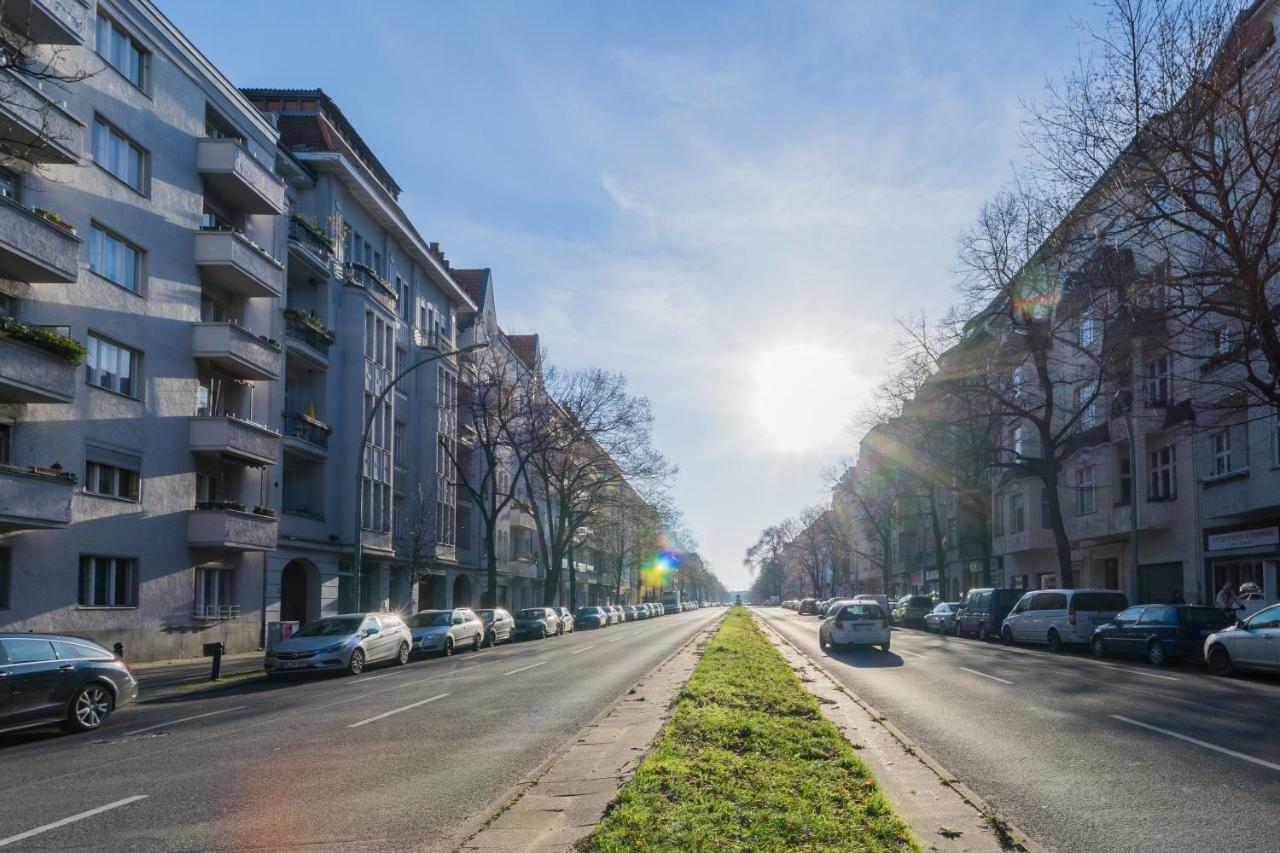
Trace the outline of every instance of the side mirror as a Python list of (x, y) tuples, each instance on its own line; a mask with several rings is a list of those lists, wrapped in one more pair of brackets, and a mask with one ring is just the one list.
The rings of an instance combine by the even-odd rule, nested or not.
[(1237, 620), (1235, 624), (1235, 628), (1239, 630), (1248, 630), (1247, 624), (1245, 620)]
[(379, 633), (379, 629), (375, 627), (369, 627), (364, 630), (363, 635), (367, 637), (375, 635)]
[(459, 616), (455, 616), (453, 619), (453, 625), (460, 625), (464, 623), (463, 617)]

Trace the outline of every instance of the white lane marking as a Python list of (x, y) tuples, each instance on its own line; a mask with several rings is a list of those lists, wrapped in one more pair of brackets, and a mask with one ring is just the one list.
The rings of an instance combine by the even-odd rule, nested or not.
[(570, 653), (574, 655), (591, 650), (596, 647), (592, 645), (593, 646), (588, 646), (580, 648)]
[(1137, 670), (1125, 667), (1094, 661), (1091, 661), (1101, 666), (1115, 670), (1143, 676), (1171, 681), (1177, 681), (1181, 680), (1180, 678), (1141, 670)]
[(508, 672), (503, 674), (504, 676), (508, 676), (520, 673), (538, 666), (544, 665), (548, 661), (540, 661)]
[(900, 654), (905, 654), (921, 658), (925, 658), (925, 655), (899, 648), (893, 650)]
[(445, 693), (398, 708), (355, 723), (347, 725), (346, 728), (356, 728), (385, 718), (398, 713), (447, 697), (449, 694)]
[(378, 675), (365, 677), (351, 681), (351, 684), (356, 685), (364, 683), (371, 680), (375, 680), (397, 674), (395, 671)]
[(1273, 770), (1280, 771), (1280, 764), (1271, 762), (1233, 750), (1215, 745), (1195, 738), (1119, 715), (1112, 714), (1108, 716), (1120, 721), (1156, 732), (1265, 767)]
[(958, 667), (960, 670), (1008, 685), (1013, 685), (1013, 682), (975, 670), (964, 667)]
[(146, 798), (150, 795), (134, 795), (96, 808), (85, 811), (7, 838), (0, 839), (0, 847), (6, 846), (95, 815), (130, 804)]
[(611, 643), (616, 642), (624, 638), (623, 636), (619, 636), (608, 640), (605, 640), (604, 643)]
[(137, 729), (124, 733), (124, 736), (129, 736), (168, 727), (195, 720), (242, 709), (249, 707), (246, 705), (222, 709), (175, 720), (165, 722)]

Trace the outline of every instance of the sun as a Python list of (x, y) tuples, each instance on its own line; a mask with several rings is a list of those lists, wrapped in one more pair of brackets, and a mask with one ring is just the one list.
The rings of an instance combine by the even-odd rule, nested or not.
[(855, 374), (850, 354), (841, 347), (817, 342), (769, 344), (745, 360), (748, 412), (755, 441), (765, 450), (790, 454), (801, 454), (839, 446), (863, 393), (865, 382)]

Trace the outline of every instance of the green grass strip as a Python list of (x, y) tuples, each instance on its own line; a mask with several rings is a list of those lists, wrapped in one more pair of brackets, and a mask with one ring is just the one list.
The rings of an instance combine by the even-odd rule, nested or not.
[(731, 609), (684, 688), (677, 695), (675, 713), (632, 779), (624, 786), (596, 831), (582, 846), (591, 851), (848, 851), (919, 850), (907, 826), (896, 814), (869, 771), (838, 728), (822, 716), (817, 703), (745, 609)]

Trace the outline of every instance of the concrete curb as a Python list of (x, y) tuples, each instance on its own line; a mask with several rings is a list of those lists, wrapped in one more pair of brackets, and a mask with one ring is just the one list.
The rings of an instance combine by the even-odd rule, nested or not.
[[(990, 805), (956, 778), (875, 709), (847, 688), (826, 667), (792, 644), (755, 612), (753, 618), (819, 701), (823, 715), (839, 727), (871, 767), (881, 785), (915, 835), (927, 849), (949, 851), (1018, 851), (1025, 853), (1048, 853), (998, 814)], [(916, 760), (906, 765), (898, 763), (903, 756)]]
[(531, 851), (569, 853), (594, 830), (622, 786), (627, 782), (670, 717), (674, 698), (688, 679), (701, 656), (700, 650), (724, 621), (721, 616), (702, 628), (563, 744), (525, 780), (518, 783), (501, 798), (502, 806), (468, 820), (464, 838), (454, 851)]

